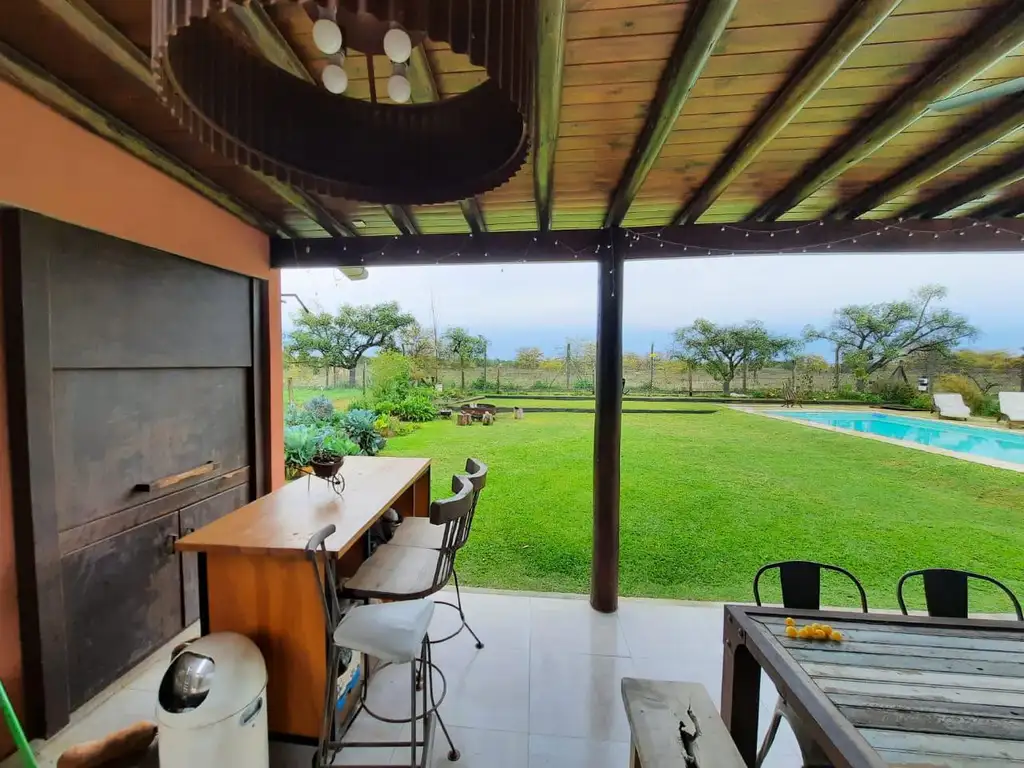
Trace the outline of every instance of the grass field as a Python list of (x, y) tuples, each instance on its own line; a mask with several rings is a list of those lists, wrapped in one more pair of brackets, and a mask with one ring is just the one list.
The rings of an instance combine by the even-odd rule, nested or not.
[[(751, 577), (761, 563), (802, 557), (849, 567), (864, 582), (872, 607), (895, 607), (895, 582), (905, 570), (934, 566), (956, 567), (991, 574), (1024, 594), (1024, 479), (1020, 474), (868, 440), (723, 409), (709, 416), (624, 415), (623, 419), (620, 583), (622, 594), (689, 599), (751, 600)], [(494, 426), (456, 427), (452, 422), (431, 422), (406, 437), (391, 439), (386, 454), (433, 457), (434, 496), (450, 494), (450, 477), (472, 454), (492, 467), (469, 545), (459, 558), (460, 575), (466, 584), (509, 589), (586, 592), (590, 584), (593, 416), (586, 414), (530, 414), (521, 422), (503, 415)], [(823, 600), (834, 605), (853, 604), (854, 591), (826, 581)], [(979, 595), (978, 609), (1006, 610), (986, 592)]]
[[(292, 393), (295, 402), (300, 405), (316, 396), (323, 395), (332, 401), (336, 408), (344, 408), (352, 401), (364, 397), (361, 388), (351, 388), (343, 387), (326, 389), (311, 387), (293, 387)], [(284, 397), (287, 403), (287, 390)]]
[[(533, 408), (564, 408), (585, 410), (594, 408), (594, 400), (546, 400), (534, 399), (529, 397), (515, 398), (490, 399), (485, 396), (481, 396), (478, 402), (488, 402), (501, 407), (521, 407), (528, 411)], [(695, 411), (715, 409), (716, 405), (712, 403), (637, 401), (623, 401), (623, 410), (639, 410), (637, 409)]]

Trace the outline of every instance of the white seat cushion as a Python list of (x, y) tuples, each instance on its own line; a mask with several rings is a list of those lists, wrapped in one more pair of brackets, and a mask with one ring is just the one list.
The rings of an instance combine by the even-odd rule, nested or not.
[(366, 653), (386, 661), (397, 663), (408, 663), (419, 656), (422, 642), (429, 626), (435, 606), (432, 600), (420, 599), (418, 600), (357, 606), (348, 612), (334, 633), (334, 642), (338, 646)]
[(393, 537), (389, 543), (397, 546), (416, 547), (431, 549), (438, 549), (442, 548), (445, 529), (445, 525), (434, 525), (427, 518), (417, 517), (408, 517), (398, 527)]

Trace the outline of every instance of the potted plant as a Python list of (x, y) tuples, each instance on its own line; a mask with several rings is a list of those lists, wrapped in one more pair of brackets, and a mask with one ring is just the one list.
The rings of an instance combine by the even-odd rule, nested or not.
[(310, 464), (320, 445), (320, 433), (312, 427), (304, 425), (290, 425), (285, 428), (285, 457), (286, 475), (289, 479), (293, 479), (303, 473)]
[(344, 436), (333, 433), (327, 433), (320, 442), (315, 454), (311, 458), (310, 465), (315, 475), (324, 479), (330, 479), (337, 475), (343, 465), (345, 456), (359, 454), (359, 447), (353, 441)]

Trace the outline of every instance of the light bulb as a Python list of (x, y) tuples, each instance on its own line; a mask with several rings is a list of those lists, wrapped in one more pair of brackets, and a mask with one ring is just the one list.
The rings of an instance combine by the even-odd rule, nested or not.
[(411, 55), (412, 47), (411, 39), (406, 31), (397, 27), (391, 29), (384, 35), (383, 42), (384, 51), (390, 60), (395, 63), (403, 63), (409, 60)]
[(347, 74), (343, 68), (335, 64), (329, 64), (323, 69), (322, 76), (322, 81), (326, 89), (330, 92), (336, 94), (342, 94), (347, 88), (348, 82), (348, 78)]
[(389, 98), (396, 103), (407, 103), (411, 97), (411, 86), (407, 78), (400, 74), (396, 74), (389, 77), (387, 88)]
[(342, 49), (343, 39), (341, 29), (335, 21), (327, 18), (323, 18), (318, 20), (314, 23), (312, 32), (314, 42), (319, 50), (325, 54), (330, 55), (338, 53)]

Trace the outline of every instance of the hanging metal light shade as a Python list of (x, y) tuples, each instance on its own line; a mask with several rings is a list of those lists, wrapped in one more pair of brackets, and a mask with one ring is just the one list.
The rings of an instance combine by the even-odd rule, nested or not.
[[(442, 101), (409, 105), (372, 103), (333, 94), (273, 65), (234, 40), (212, 17), (236, 4), (236, 0), (153, 0), (153, 61), (164, 99), (179, 121), (211, 148), (234, 161), (312, 192), (378, 203), (427, 204), (466, 199), (501, 185), (516, 173), (526, 159), (533, 99), (537, 0), (335, 0), (346, 45), (373, 55), (361, 38), (383, 47), (383, 34), (393, 25), (401, 25), (416, 43), (425, 36), (444, 42), (488, 72), (488, 79), (466, 93)], [(270, 5), (302, 0), (245, 0)]]

